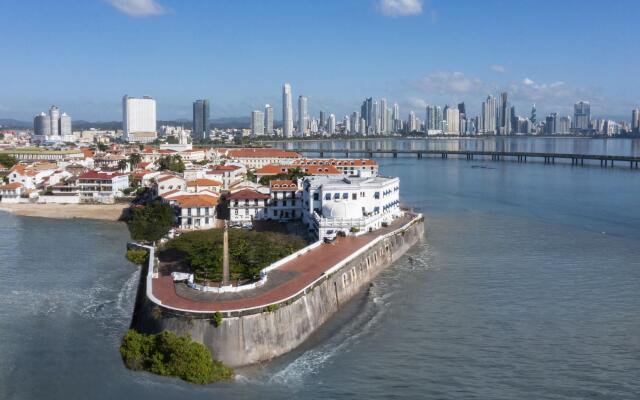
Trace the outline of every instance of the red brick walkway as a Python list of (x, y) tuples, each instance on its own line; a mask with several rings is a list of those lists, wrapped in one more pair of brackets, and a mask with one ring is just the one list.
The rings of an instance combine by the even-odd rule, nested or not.
[(398, 228), (410, 221), (412, 217), (403, 217), (393, 222), (389, 227), (357, 237), (338, 238), (333, 244), (323, 244), (307, 253), (281, 266), (278, 270), (295, 272), (295, 277), (276, 286), (268, 291), (252, 296), (247, 291), (247, 297), (241, 299), (200, 301), (178, 296), (171, 275), (162, 276), (153, 279), (153, 295), (165, 305), (175, 308), (198, 311), (228, 311), (263, 306), (280, 301), (295, 294), (311, 283), (329, 269), (368, 243), (380, 236)]

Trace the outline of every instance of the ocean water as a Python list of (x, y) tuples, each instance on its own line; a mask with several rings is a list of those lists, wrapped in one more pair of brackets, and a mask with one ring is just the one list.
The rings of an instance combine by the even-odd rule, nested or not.
[(288, 398), (321, 399), (640, 399), (640, 172), (627, 169), (480, 161), (402, 158), (379, 159), (383, 174), (401, 176), (401, 200), (427, 216), (427, 237), (375, 280), (372, 288), (350, 303), (299, 350), (266, 364), (240, 370), (235, 381), (198, 387), (177, 380), (129, 371), (121, 364), (118, 343), (130, 320), (139, 271), (122, 257), (128, 234), (123, 224), (75, 220), (60, 221), (23, 217), (0, 212), (0, 399), (178, 399), (271, 399)]

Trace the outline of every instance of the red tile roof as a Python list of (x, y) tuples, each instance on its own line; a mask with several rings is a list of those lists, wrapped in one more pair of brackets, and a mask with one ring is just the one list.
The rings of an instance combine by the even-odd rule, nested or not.
[(269, 195), (259, 192), (253, 189), (246, 188), (230, 194), (228, 197), (230, 200), (261, 199), (269, 199), (270, 197)]
[(270, 182), (270, 189), (273, 191), (296, 191), (297, 189), (297, 184), (295, 181), (291, 180), (273, 180), (271, 181)]
[(127, 174), (115, 172), (97, 171), (89, 171), (82, 174), (78, 177), (79, 180), (90, 179), (110, 180), (116, 177), (122, 176), (126, 176)]
[(206, 186), (222, 186), (223, 184), (224, 183), (215, 180), (202, 178), (198, 178), (187, 182), (187, 186), (189, 187)]
[(300, 154), (295, 152), (282, 150), (278, 149), (268, 148), (244, 148), (242, 149), (230, 149), (227, 153), (229, 157), (234, 158), (299, 158)]
[(186, 194), (184, 195), (177, 196), (171, 199), (176, 201), (181, 208), (202, 207), (206, 206), (211, 207), (218, 205), (218, 197), (208, 195), (198, 194)]
[(10, 184), (0, 185), (0, 190), (14, 190), (23, 186), (19, 183), (8, 183)]

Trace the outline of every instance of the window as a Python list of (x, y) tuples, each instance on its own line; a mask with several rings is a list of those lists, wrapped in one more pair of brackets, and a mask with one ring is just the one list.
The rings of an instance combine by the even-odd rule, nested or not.
[(342, 196), (342, 198), (346, 200), (347, 199), (349, 198), (349, 194), (347, 193), (343, 193)]
[(340, 193), (334, 193), (334, 196), (333, 196), (335, 200), (340, 199)]
[(326, 193), (325, 196), (325, 200), (331, 200), (331, 195), (330, 193)]
[(357, 193), (352, 193), (352, 200), (357, 200)]
[(313, 199), (314, 201), (318, 201), (319, 199), (319, 193), (314, 193), (313, 195)]
[(380, 197), (380, 192), (375, 192), (374, 194), (374, 198), (377, 199), (381, 198)]
[(291, 206), (295, 206), (296, 204), (296, 200), (292, 200)]

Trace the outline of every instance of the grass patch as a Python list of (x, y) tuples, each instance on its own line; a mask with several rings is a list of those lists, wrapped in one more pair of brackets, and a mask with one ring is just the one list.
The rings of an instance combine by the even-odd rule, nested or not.
[[(230, 279), (235, 280), (255, 280), (259, 279), (260, 270), (277, 261), (306, 246), (306, 242), (297, 236), (268, 232), (259, 232), (236, 229), (231, 229), (229, 233)], [(220, 281), (222, 277), (222, 252), (223, 230), (219, 229), (188, 232), (167, 242), (166, 248), (175, 249), (183, 253), (186, 260), (198, 281)]]
[(145, 250), (141, 250), (131, 249), (126, 251), (126, 259), (133, 263), (138, 265), (142, 265), (146, 263), (148, 259), (148, 252)]
[(233, 377), (233, 370), (220, 362), (213, 359), (209, 350), (203, 345), (193, 341), (185, 336), (178, 336), (170, 332), (166, 331), (156, 335), (144, 335), (130, 328), (125, 335), (120, 350), (121, 355), (126, 366), (133, 370), (143, 370), (164, 376), (174, 376), (191, 383), (206, 384), (221, 380), (226, 380)]

